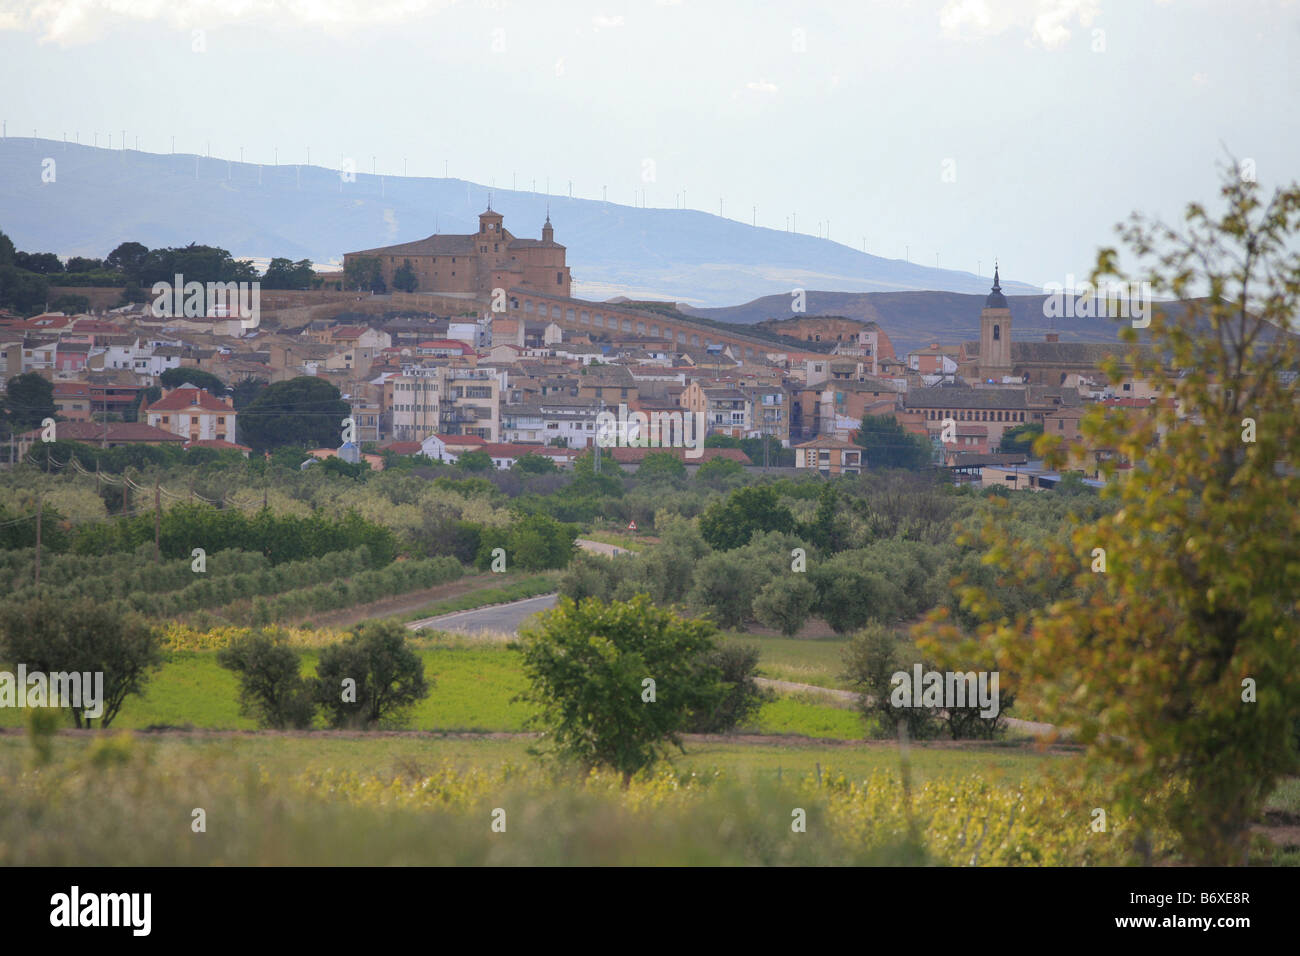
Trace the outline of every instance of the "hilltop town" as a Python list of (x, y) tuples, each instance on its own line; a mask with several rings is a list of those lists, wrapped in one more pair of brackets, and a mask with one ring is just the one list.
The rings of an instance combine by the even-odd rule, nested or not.
[[(938, 342), (898, 355), (887, 330), (875, 322), (804, 313), (796, 289), (789, 312), (753, 326), (732, 326), (687, 315), (666, 302), (585, 301), (570, 296), (570, 267), (549, 215), (535, 240), (508, 231), (502, 214), (488, 208), (473, 235), (446, 235), (345, 254), (343, 273), (299, 270), (300, 288), (260, 288), (256, 319), (238, 317), (232, 303), (215, 294), (198, 310), (170, 309), (170, 296), (119, 305), (122, 289), (61, 285), (58, 271), (46, 275), (51, 295), (84, 308), (0, 315), (0, 380), (34, 372), (52, 382), (58, 438), (107, 447), (146, 444), (264, 452), (266, 443), (246, 440), (239, 416), (265, 385), (307, 376), (329, 383), (349, 408), (350, 428), (336, 444), (313, 452), (382, 467), (385, 453), (454, 462), (466, 451), (485, 451), (500, 470), (533, 453), (565, 468), (597, 441), (601, 412), (702, 416), (710, 445), (686, 465), (724, 456), (750, 466), (848, 474), (898, 460), (897, 437), (876, 448), (861, 431), (864, 418), (892, 418), (922, 451), (911, 459), (946, 470), (955, 480), (1029, 489), (1052, 488), (1062, 476), (1031, 458), (1025, 436), (1043, 431), (1074, 442), (1083, 412), (1095, 402), (1139, 411), (1155, 402), (1151, 387), (1129, 373), (1114, 383), (1100, 371), (1107, 358), (1124, 361), (1123, 346), (1018, 339), (997, 270), (980, 316), (978, 341)], [(633, 469), (650, 449), (632, 440), (612, 449), (614, 460)], [(1084, 481), (1099, 482), (1102, 462), (1095, 456), (1073, 458), (1069, 465)], [(43, 433), (32, 428), (14, 437), (11, 454), (24, 455)]]

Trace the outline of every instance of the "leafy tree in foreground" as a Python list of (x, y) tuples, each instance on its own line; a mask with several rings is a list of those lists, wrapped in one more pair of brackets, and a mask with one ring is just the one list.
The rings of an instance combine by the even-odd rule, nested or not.
[[(1075, 592), (1044, 606), (1008, 616), (977, 587), (964, 593), (964, 604), (983, 619), (974, 637), (1020, 674), (1021, 693), (1033, 691), (1044, 719), (1072, 729), (1087, 747), (1089, 767), (1143, 834), (1166, 824), (1178, 834), (1184, 859), (1203, 864), (1241, 863), (1248, 846), (1249, 828), (1281, 777), (1297, 769), (1293, 729), (1300, 711), (1300, 469), (1300, 420), (1294, 371), (1300, 368), (1300, 339), (1295, 338), (1300, 291), (1300, 186), (1293, 185), (1263, 201), (1256, 186), (1225, 169), (1222, 212), (1216, 217), (1197, 204), (1189, 205), (1182, 230), (1135, 217), (1122, 233), (1156, 299), (1177, 299), (1186, 307), (1174, 313), (1156, 309), (1148, 330), (1154, 351), (1133, 350), (1134, 376), (1148, 380), (1165, 400), (1139, 414), (1096, 406), (1082, 420), (1083, 455), (1111, 452), (1134, 464), (1124, 480), (1111, 483), (1104, 493), (1121, 507), (1073, 528), (1072, 546), (1033, 547), (992, 526), (989, 561), (1004, 573), (1031, 584), (1074, 578)], [(1092, 281), (1122, 279), (1115, 250), (1102, 249)], [(928, 641), (940, 647), (964, 636), (936, 620)], [(1061, 464), (1066, 450), (1050, 435), (1047, 460)], [(1128, 326), (1123, 338), (1136, 344), (1136, 332)]]
[(239, 680), (241, 713), (256, 719), (262, 728), (310, 728), (315, 710), (310, 684), (299, 673), (299, 654), (290, 647), (264, 631), (248, 633), (234, 640), (218, 652), (217, 661), (221, 667), (235, 672)]
[(405, 643), (409, 633), (402, 625), (385, 621), (370, 621), (358, 626), (346, 640), (322, 649), (318, 663), (313, 696), (327, 716), (332, 727), (392, 725), (401, 721), (410, 706), (429, 695), (430, 686), (425, 677), (422, 658)]
[[(38, 599), (0, 610), (0, 661), (25, 664), (30, 672), (39, 671), (48, 675), (60, 672), (103, 673), (102, 714), (98, 717), (100, 727), (110, 726), (128, 696), (142, 693), (152, 671), (162, 664), (161, 637), (141, 616), (90, 598), (71, 601)], [(95, 717), (89, 716), (85, 707), (71, 709), (76, 727), (90, 727)]]
[(687, 730), (700, 713), (713, 711), (724, 694), (719, 672), (703, 658), (715, 650), (713, 626), (704, 621), (684, 619), (652, 605), (647, 596), (640, 595), (627, 602), (604, 603), (591, 598), (578, 604), (565, 597), (535, 625), (525, 629), (515, 649), (522, 651), (524, 672), (531, 686), (520, 698), (538, 707), (530, 722), (545, 729), (559, 754), (588, 767), (605, 766), (621, 774), (626, 787), (635, 773), (652, 765), (673, 746), (681, 747), (679, 734)]

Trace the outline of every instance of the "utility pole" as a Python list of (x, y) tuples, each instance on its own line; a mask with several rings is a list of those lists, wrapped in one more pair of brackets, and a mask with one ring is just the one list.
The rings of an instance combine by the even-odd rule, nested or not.
[(158, 481), (155, 482), (155, 530), (154, 553), (154, 563), (159, 564), (161, 507), (160, 500), (160, 485)]
[(35, 563), (35, 584), (39, 588), (41, 570), (42, 530), (43, 498), (43, 490), (38, 490), (38, 509), (36, 520)]

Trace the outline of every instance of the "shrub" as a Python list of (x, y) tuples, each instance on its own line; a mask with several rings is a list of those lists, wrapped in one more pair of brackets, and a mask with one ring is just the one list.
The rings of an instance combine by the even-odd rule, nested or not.
[(359, 625), (348, 639), (321, 650), (313, 689), (315, 701), (325, 713), (332, 727), (394, 725), (401, 721), (409, 707), (429, 694), (430, 686), (425, 677), (422, 659), (407, 644), (408, 631), (401, 625), (384, 621), (370, 621)]
[(725, 644), (702, 657), (703, 666), (717, 670), (725, 690), (722, 698), (712, 707), (697, 711), (692, 716), (691, 729), (697, 733), (728, 733), (750, 721), (765, 702), (776, 695), (758, 685), (755, 678), (759, 661), (759, 647), (749, 644)]
[(142, 693), (152, 671), (162, 663), (161, 637), (142, 617), (116, 604), (103, 604), (88, 597), (79, 600), (57, 601), (38, 599), (0, 609), (0, 659), (51, 675), (57, 672), (103, 673), (102, 713), (92, 716), (86, 707), (70, 708), (76, 727), (91, 726), (95, 718), (106, 728), (116, 716), (127, 696)]
[(281, 635), (264, 631), (245, 633), (218, 651), (217, 660), (219, 665), (236, 673), (240, 683), (241, 714), (257, 719), (259, 726), (266, 728), (305, 728), (311, 725), (315, 711), (310, 684), (299, 673), (299, 654), (283, 642)]
[(756, 617), (762, 624), (779, 629), (785, 637), (794, 637), (805, 623), (816, 600), (816, 589), (804, 574), (791, 573), (774, 577), (760, 592), (753, 602), (753, 610)]

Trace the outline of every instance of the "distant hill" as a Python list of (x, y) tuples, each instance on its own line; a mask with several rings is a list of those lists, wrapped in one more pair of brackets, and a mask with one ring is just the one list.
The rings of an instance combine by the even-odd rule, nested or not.
[[(22, 250), (102, 257), (124, 240), (138, 241), (152, 247), (197, 242), (225, 247), (238, 257), (305, 257), (322, 264), (340, 260), (345, 252), (423, 238), (435, 232), (468, 233), (477, 229), (477, 216), (487, 204), (489, 187), (458, 179), (377, 176), (357, 171), (354, 182), (344, 182), (338, 171), (317, 166), (243, 164), (222, 159), (99, 148), (42, 139), (0, 138), (0, 226)], [(868, 255), (829, 240), (746, 224), (695, 210), (654, 209), (494, 188), (491, 201), (515, 236), (538, 237), (548, 207), (574, 276), (574, 296), (601, 300), (617, 295), (675, 300), (699, 306), (718, 306), (797, 289), (833, 289), (848, 293), (936, 290), (983, 294), (988, 278)], [(1032, 285), (1003, 280), (1007, 294), (1038, 292)], [(41, 179), (45, 159), (53, 159), (54, 182)]]
[[(807, 292), (805, 316), (834, 315), (876, 322), (886, 331), (900, 358), (909, 350), (937, 342), (952, 344), (979, 339), (979, 319), (988, 291), (986, 287), (980, 295), (938, 291), (866, 293), (811, 291)], [(1111, 343), (1117, 341), (1120, 323), (1108, 318), (1046, 318), (1043, 313), (1044, 295), (1006, 296), (1012, 315), (1013, 339), (1041, 339), (1049, 332), (1058, 333), (1062, 342)], [(790, 294), (762, 297), (738, 306), (715, 308), (694, 308), (684, 305), (678, 307), (688, 315), (729, 323), (750, 325), (774, 318), (792, 318)]]

